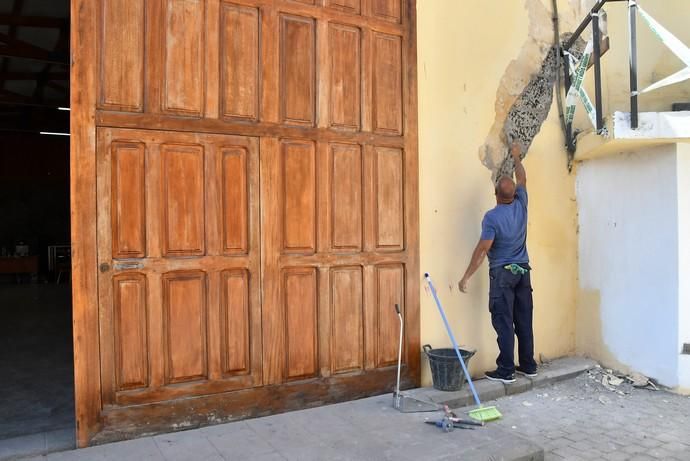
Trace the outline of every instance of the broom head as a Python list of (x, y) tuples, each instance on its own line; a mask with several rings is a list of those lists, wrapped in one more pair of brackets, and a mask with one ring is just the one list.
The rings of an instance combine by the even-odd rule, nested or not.
[(474, 419), (479, 421), (486, 422), (501, 419), (502, 415), (494, 405), (489, 407), (481, 407), (476, 409), (469, 412), (469, 416)]

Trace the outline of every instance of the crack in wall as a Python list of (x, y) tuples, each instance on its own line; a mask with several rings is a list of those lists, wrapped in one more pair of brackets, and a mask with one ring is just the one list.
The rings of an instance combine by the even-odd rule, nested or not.
[[(494, 182), (503, 175), (512, 176), (514, 171), (513, 159), (509, 154), (509, 147), (514, 140), (518, 143), (524, 157), (548, 115), (553, 102), (553, 91), (556, 80), (556, 49), (553, 45), (553, 25), (550, 11), (545, 7), (541, 0), (525, 0), (525, 6), (529, 16), (528, 37), (522, 47), (519, 55), (508, 66), (500, 82), (495, 101), (495, 120), (484, 143), (479, 150), (480, 161), (491, 170)], [(566, 38), (568, 34), (563, 34), (561, 38)]]

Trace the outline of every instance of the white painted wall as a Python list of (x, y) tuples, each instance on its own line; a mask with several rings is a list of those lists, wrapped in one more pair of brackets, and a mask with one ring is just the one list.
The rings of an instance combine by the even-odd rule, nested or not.
[[(679, 292), (679, 325), (678, 350), (682, 350), (683, 343), (690, 343), (690, 144), (679, 144), (677, 152), (678, 190), (679, 252), (679, 270), (678, 274)], [(690, 393), (690, 355), (680, 355), (678, 369), (678, 383), (683, 391)]]
[(601, 332), (605, 348), (621, 363), (658, 380), (663, 384), (674, 387), (678, 385), (679, 329), (679, 286), (678, 217), (677, 156), (675, 146), (665, 146), (584, 162), (579, 166), (577, 180), (577, 196), (579, 211), (579, 273), (581, 290), (599, 291), (600, 299)]

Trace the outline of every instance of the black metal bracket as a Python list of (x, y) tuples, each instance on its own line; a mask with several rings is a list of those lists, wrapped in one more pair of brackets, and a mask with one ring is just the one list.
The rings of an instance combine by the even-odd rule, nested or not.
[[(637, 38), (636, 27), (637, 5), (635, 0), (598, 0), (572, 35), (562, 46), (562, 56), (565, 92), (566, 96), (571, 86), (570, 69), (570, 56), (569, 51), (591, 22), (592, 28), (593, 51), (592, 56), (594, 69), (596, 126), (597, 134), (605, 134), (601, 73), (601, 36), (599, 11), (609, 2), (620, 2), (624, 1), (628, 3), (629, 27), (630, 84), (630, 112), (631, 128), (637, 129), (639, 121), (638, 100), (637, 59)], [(576, 148), (576, 141), (573, 131), (572, 123), (566, 123), (564, 128), (566, 141), (566, 146), (569, 156), (569, 167)]]

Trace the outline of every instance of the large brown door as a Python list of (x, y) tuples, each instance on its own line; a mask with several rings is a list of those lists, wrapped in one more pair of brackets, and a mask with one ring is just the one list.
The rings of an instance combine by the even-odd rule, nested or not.
[[(84, 327), (85, 335), (98, 335), (100, 380), (88, 379), (89, 369), (77, 367), (77, 415), (89, 426), (80, 435), (80, 444), (97, 432), (102, 440), (121, 437), (124, 432), (155, 431), (257, 415), (384, 392), (394, 385), (398, 326), (393, 304), (400, 304), (406, 317), (404, 384), (419, 382), (419, 295), (414, 15), (414, 0), (98, 0), (96, 63), (81, 68), (94, 76), (95, 202), (97, 332)], [(76, 290), (75, 314), (87, 304), (88, 275)], [(86, 341), (74, 339), (77, 362)], [(94, 421), (86, 415), (95, 401), (99, 407)], [(88, 315), (75, 321), (75, 330), (88, 323)], [(79, 253), (76, 261), (90, 259)]]

